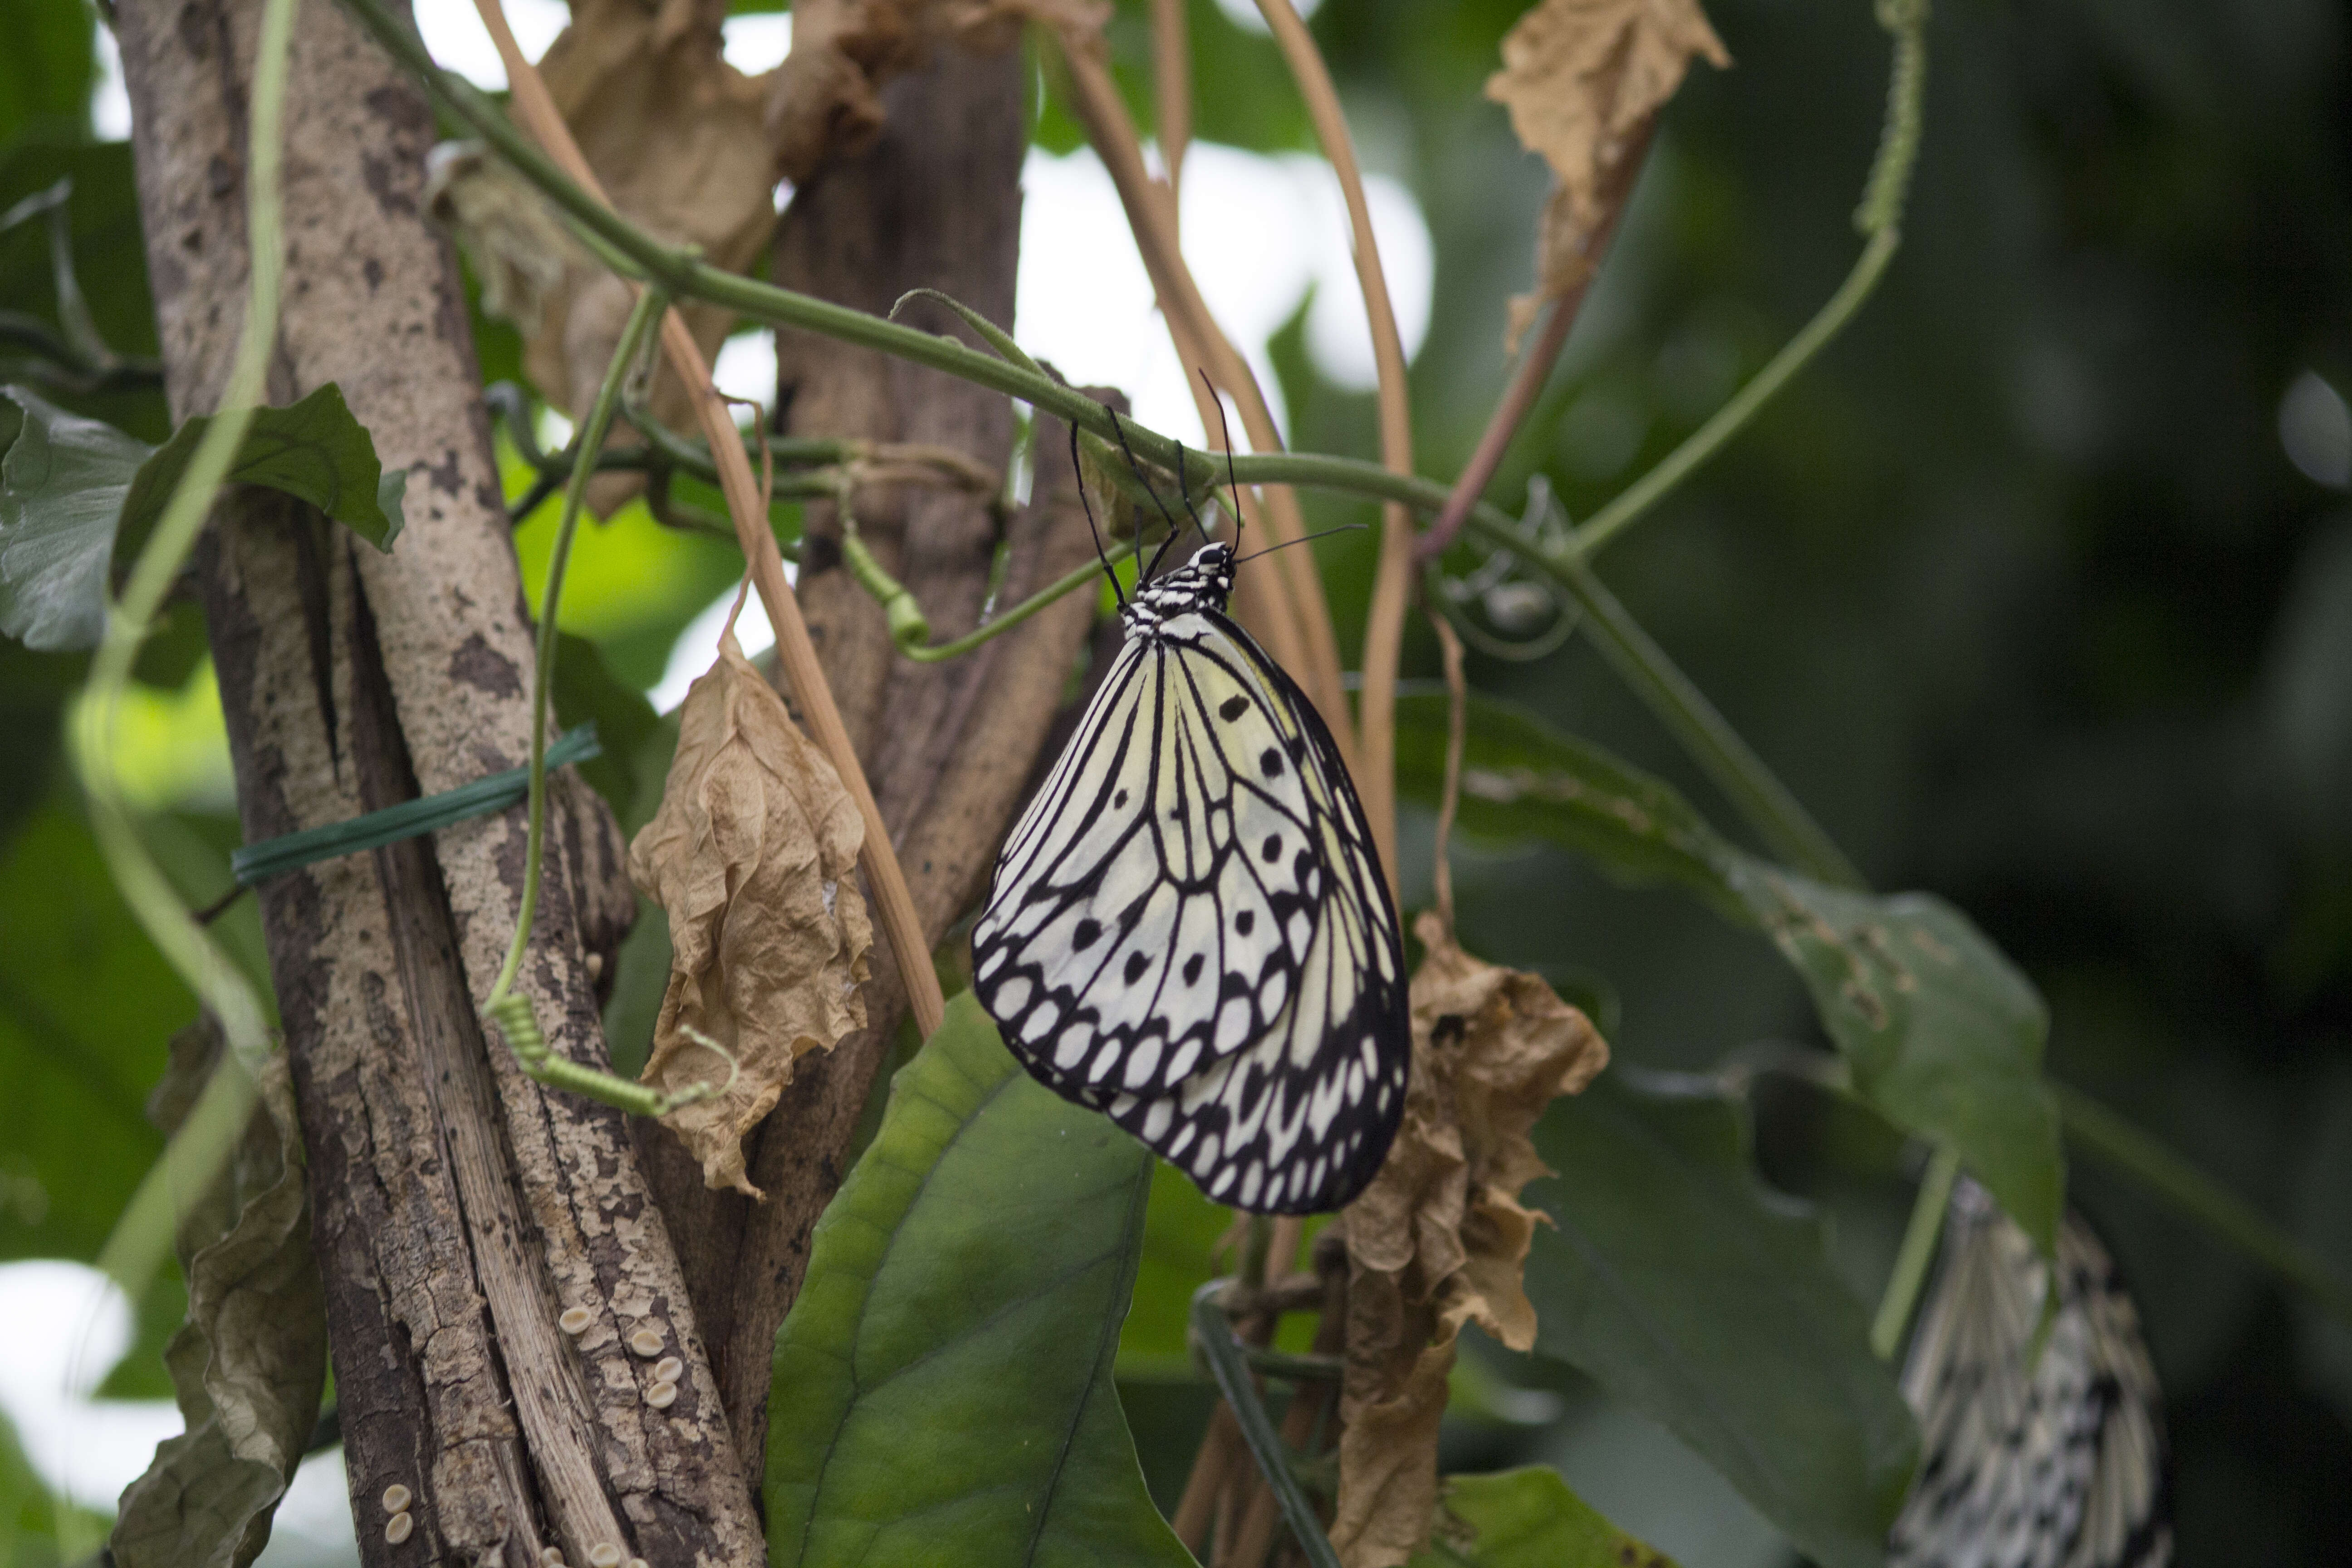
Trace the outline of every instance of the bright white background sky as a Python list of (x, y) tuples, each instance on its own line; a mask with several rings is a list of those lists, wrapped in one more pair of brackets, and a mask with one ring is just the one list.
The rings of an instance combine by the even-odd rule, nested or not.
[[(1303, 155), (1265, 157), (1217, 144), (1195, 144), (1188, 155), (1181, 203), (1185, 251), (1208, 303), (1255, 367), (1285, 424), (1265, 342), (1308, 298), (1307, 348), (1319, 369), (1338, 384), (1369, 390), (1375, 379), (1337, 184), (1319, 160)], [(1130, 393), (1139, 420), (1198, 445), (1202, 434), (1182, 367), (1171, 347), (1108, 178), (1090, 151), (1059, 158), (1033, 152), (1027, 164), (1014, 334), (1076, 383), (1117, 385)], [(52, 1489), (102, 1511), (146, 1465), (156, 1443), (182, 1427), (169, 1402), (95, 1401), (89, 1396), (131, 1344), (131, 1313), (120, 1292), (90, 1268), (56, 1261), (0, 1264), (0, 1321), (11, 1325), (12, 1354), (0, 1360), (0, 1404), (32, 1461)], [(262, 1568), (304, 1568), (354, 1560), (339, 1452), (306, 1463), (280, 1514)], [(1400, 183), (1374, 174), (1367, 181), (1375, 232), (1409, 355), (1419, 348), (1429, 321), (1433, 256), (1419, 205)], [(418, 27), (438, 61), (488, 88), (503, 88), (504, 72), (469, 0), (417, 0)], [(771, 68), (789, 48), (788, 16), (732, 17), (725, 26), (727, 58), (746, 73)], [(682, 635), (655, 702), (667, 710), (710, 663), (728, 595)], [(735, 338), (719, 357), (716, 376), (726, 390), (765, 402), (773, 396), (774, 355), (761, 337)], [(562, 0), (508, 0), (507, 14), (526, 53), (540, 56), (569, 16)], [(101, 136), (127, 137), (131, 114), (108, 32), (99, 31), (106, 74), (94, 110)], [(1219, 0), (1241, 25), (1262, 28), (1250, 0)], [(761, 617), (746, 617), (744, 634), (765, 631)]]

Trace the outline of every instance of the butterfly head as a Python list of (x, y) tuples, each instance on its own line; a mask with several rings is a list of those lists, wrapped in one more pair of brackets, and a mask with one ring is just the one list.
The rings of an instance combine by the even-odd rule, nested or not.
[(1234, 587), (1234, 552), (1231, 545), (1213, 542), (1196, 552), (1190, 562), (1139, 588), (1123, 614), (1129, 626), (1155, 626), (1182, 615), (1205, 610), (1222, 613), (1225, 609)]

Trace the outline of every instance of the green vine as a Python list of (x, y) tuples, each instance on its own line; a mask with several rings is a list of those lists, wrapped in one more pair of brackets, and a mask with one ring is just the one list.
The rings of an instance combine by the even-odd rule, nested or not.
[(532, 700), (525, 876), (513, 939), (481, 1013), (497, 1026), (523, 1072), (537, 1082), (579, 1093), (636, 1115), (656, 1117), (725, 1091), (721, 1086), (704, 1084), (669, 1094), (556, 1054), (547, 1044), (530, 998), (513, 989), (529, 944), (543, 879), (548, 740), (551, 690), (559, 650), (558, 627), (561, 595), (588, 482), (599, 469), (598, 457), (619, 408), (623, 390), (669, 304), (662, 289), (648, 287), (639, 297), (620, 338), (589, 417), (578, 429), (574, 460), (550, 559), (539, 621)]
[(188, 1194), (209, 1187), (243, 1131), (259, 1074), (273, 1048), (260, 1001), (230, 960), (186, 910), (137, 832), (115, 774), (113, 745), (120, 707), (137, 654), (176, 581), (262, 398), (280, 307), (283, 265), (280, 195), (283, 161), (283, 107), (297, 0), (264, 0), (252, 80), (247, 179), (249, 266), (245, 317), (217, 408), (110, 612), (83, 699), (75, 757), (99, 847), (125, 902), (163, 956), (220, 1025), (229, 1053), (163, 1159), (151, 1168), (100, 1251), (100, 1267), (137, 1301), (168, 1251), (176, 1219)]
[(1931, 1266), (1961, 1164), (1957, 1152), (1948, 1146), (1936, 1149), (1916, 1195), (1914, 1208), (1871, 1329), (1871, 1348), (1881, 1361), (1892, 1361), (1899, 1348)]

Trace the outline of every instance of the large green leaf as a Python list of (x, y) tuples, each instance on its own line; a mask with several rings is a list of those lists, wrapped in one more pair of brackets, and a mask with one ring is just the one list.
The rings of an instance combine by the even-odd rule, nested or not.
[[(2040, 1076), (2048, 1015), (2032, 985), (1958, 910), (1927, 894), (1883, 897), (1822, 885), (1742, 850), (1722, 837), (1672, 787), (1509, 705), (1473, 697), (1459, 815), (1465, 831), (1498, 837), (1543, 839), (1573, 850), (1627, 883), (1677, 883), (1730, 919), (1765, 932), (1804, 979), (1828, 1034), (1851, 1062), (1856, 1089), (1898, 1125), (1954, 1145), (1970, 1170), (2045, 1249), (2053, 1247), (2064, 1173), (2055, 1102)], [(1406, 796), (1433, 802), (1442, 784), (1446, 708), (1442, 691), (1404, 693), (1397, 706), (1399, 791)]]
[(676, 721), (664, 721), (641, 691), (618, 680), (609, 669), (596, 643), (567, 633), (559, 633), (552, 700), (558, 728), (566, 731), (586, 722), (594, 722), (601, 749), (598, 755), (577, 765), (583, 777), (606, 799), (625, 834), (632, 834), (650, 817), (658, 802), (676, 744)]
[(44, 651), (94, 647), (103, 631), (116, 523), (130, 489), (152, 448), (101, 422), (69, 414), (23, 387), (0, 387), (0, 416), (15, 428), (0, 463), (0, 633)]
[[(0, 632), (43, 651), (94, 647), (104, 630), (113, 563), (131, 559), (144, 542), (187, 465), (210, 417), (188, 419), (161, 448), (152, 448), (100, 422), (68, 413), (23, 387), (6, 385), (0, 394)], [(401, 527), (405, 470), (383, 473), (368, 433), (351, 414), (337, 385), (329, 383), (290, 407), (257, 409), (227, 475), (229, 481), (262, 485), (297, 496), (387, 552)]]
[[(22, 138), (0, 153), (0, 212), (18, 210), (20, 202), (71, 181), (65, 205), (73, 268), (70, 278), (59, 275), (48, 223), (30, 218), (0, 234), (0, 306), (30, 318), (42, 330), (87, 350), (69, 321), (85, 324), (112, 354), (152, 362), (158, 342), (130, 143), (91, 143), (60, 132)], [(5, 379), (32, 379), (71, 412), (103, 420), (142, 440), (161, 441), (172, 427), (159, 374), (117, 378), (86, 391), (71, 389), (75, 377), (33, 355), (11, 355)], [(79, 0), (35, 0), (85, 13), (76, 20), (87, 28), (88, 16)]]
[(87, 827), (67, 805), (61, 789), (24, 826), (0, 859), (0, 1079), (8, 1085), (7, 1136), (0, 1140), (0, 1166), (9, 1201), (0, 1204), (0, 1257), (93, 1258), (163, 1143), (143, 1111), (145, 1098), (164, 1069), (168, 1037), (195, 1015), (194, 1002), (123, 906)]
[(35, 126), (54, 132), (87, 132), (89, 122), (89, 97), (99, 75), (93, 41), (96, 20), (89, 8), (73, 0), (12, 0), (8, 16), (8, 47), (0, 52), (0, 142)]
[(1111, 1377), (1119, 1331), (1135, 1274), (1151, 1162), (1108, 1121), (1064, 1102), (1020, 1070), (968, 992), (950, 1004), (945, 1023), (896, 1080), (881, 1130), (817, 1226), (803, 1289), (777, 1336), (767, 1454), (766, 1505), (771, 1562), (779, 1568), (917, 1564), (1187, 1564), (1192, 1561), (1150, 1502)]
[(1615, 1527), (1569, 1488), (1558, 1472), (1542, 1466), (1502, 1472), (1447, 1478), (1431, 1544), (1414, 1554), (1408, 1568), (1676, 1568), (1673, 1559)]
[[(369, 434), (352, 414), (338, 385), (329, 382), (289, 406), (257, 409), (227, 476), (229, 482), (266, 486), (302, 499), (383, 551), (389, 552), (404, 522), (402, 503), (406, 470), (383, 471)], [(122, 508), (115, 553), (127, 561), (144, 542), (185, 469), (210, 421), (210, 416), (186, 419), (141, 468)]]
[(1583, 1095), (1556, 1100), (1534, 1133), (1538, 1152), (1559, 1174), (1531, 1188), (1531, 1200), (1558, 1224), (1536, 1232), (1526, 1282), (1539, 1316), (1538, 1351), (1578, 1365), (1614, 1395), (1664, 1425), (1706, 1458), (1807, 1553), (1830, 1568), (1875, 1566), (1917, 1458), (1917, 1429), (1885, 1366), (1869, 1352), (1864, 1311), (1832, 1272), (1820, 1226), (1759, 1187), (1748, 1157), (1744, 1107), (1708, 1080), (1619, 1071), (1600, 1078)]

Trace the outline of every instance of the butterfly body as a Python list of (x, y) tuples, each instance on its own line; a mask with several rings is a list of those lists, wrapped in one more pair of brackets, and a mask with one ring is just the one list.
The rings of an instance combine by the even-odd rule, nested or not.
[(1065, 1097), (1103, 1111), (1187, 1173), (1213, 1198), (1256, 1212), (1318, 1212), (1344, 1205), (1379, 1169), (1402, 1112), (1410, 1051), (1401, 933), (1363, 814), (1326, 725), (1297, 686), (1223, 612), (1233, 586), (1233, 550), (1213, 542), (1186, 565), (1139, 589), (1122, 612), (1128, 637), (1062, 758), (1007, 840), (973, 938), (974, 991), (1029, 1072)]

